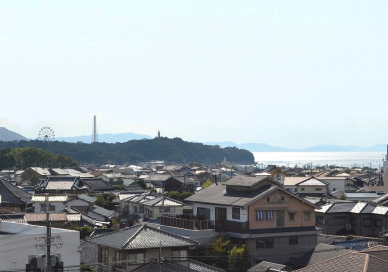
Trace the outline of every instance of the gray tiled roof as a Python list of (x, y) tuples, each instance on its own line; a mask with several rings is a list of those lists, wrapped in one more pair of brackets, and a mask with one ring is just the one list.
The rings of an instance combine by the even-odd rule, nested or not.
[(353, 202), (336, 202), (338, 203), (334, 203), (332, 206), (326, 213), (343, 213), (350, 212), (357, 203)]
[(265, 177), (248, 176), (242, 175), (238, 175), (240, 176), (236, 176), (223, 183), (223, 184), (228, 185), (249, 186), (251, 186), (261, 181)]
[(100, 178), (83, 178), (82, 180), (87, 187), (92, 191), (110, 191), (114, 190), (113, 186), (104, 181)]
[(92, 197), (85, 194), (81, 194), (76, 197), (83, 200), (84, 200), (90, 203), (94, 203), (95, 202), (97, 198), (96, 197)]
[(105, 217), (109, 217), (113, 215), (114, 213), (114, 211), (105, 209), (105, 208), (95, 205), (94, 205), (90, 207), (90, 211), (91, 211), (97, 214), (101, 215)]
[(313, 249), (296, 259), (290, 261), (286, 264), (290, 265), (302, 267), (320, 262), (337, 256), (351, 252), (356, 252), (353, 250), (347, 249), (341, 246), (331, 245), (320, 243)]
[(265, 193), (275, 189), (278, 186), (273, 186), (267, 185), (254, 192), (227, 192), (226, 187), (219, 183), (218, 185), (214, 184), (207, 188), (185, 199), (185, 201), (190, 202), (195, 202), (225, 205), (243, 206), (250, 202), (254, 199)]
[(17, 205), (30, 204), (32, 203), (31, 199), (32, 195), (14, 185), (10, 183), (4, 179), (0, 178), (0, 186), (1, 202), (3, 205), (12, 204)]
[(247, 270), (249, 272), (267, 272), (267, 268), (272, 268), (280, 270), (286, 267), (284, 266), (286, 265), (282, 264), (275, 263), (264, 261), (263, 261), (258, 264)]
[(198, 245), (198, 242), (187, 238), (164, 231), (145, 225), (137, 225), (130, 227), (126, 228), (110, 233), (106, 234), (102, 236), (97, 236), (89, 239), (90, 242), (109, 247), (120, 249), (125, 249), (129, 250), (134, 249), (145, 249), (149, 248), (170, 247), (181, 247), (194, 246)]

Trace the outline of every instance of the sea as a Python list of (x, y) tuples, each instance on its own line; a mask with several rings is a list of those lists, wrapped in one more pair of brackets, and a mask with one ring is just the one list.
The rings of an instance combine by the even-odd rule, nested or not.
[(383, 159), (386, 158), (386, 154), (382, 152), (252, 152), (254, 156), (256, 164), (262, 169), (269, 165), (274, 165), (292, 167), (302, 167), (306, 165), (310, 168), (311, 163), (313, 168), (320, 166), (328, 166), (333, 165), (339, 167), (370, 167), (379, 169), (382, 167)]

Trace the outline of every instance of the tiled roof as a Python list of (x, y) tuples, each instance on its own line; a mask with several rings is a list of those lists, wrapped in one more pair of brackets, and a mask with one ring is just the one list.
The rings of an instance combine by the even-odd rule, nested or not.
[(11, 204), (18, 205), (29, 204), (33, 203), (31, 201), (32, 195), (21, 189), (16, 186), (13, 185), (4, 179), (0, 178), (0, 187), (1, 201), (0, 203), (3, 205)]
[[(25, 216), (27, 222), (41, 222), (46, 221), (46, 214), (42, 213), (26, 213)], [(51, 221), (67, 221), (67, 217), (66, 214), (60, 213), (58, 214), (49, 214), (49, 219), (50, 217)]]
[(298, 267), (303, 267), (317, 263), (337, 256), (351, 252), (356, 252), (353, 250), (347, 249), (343, 247), (334, 245), (330, 245), (321, 243), (317, 245), (316, 244), (315, 248), (309, 251), (300, 257), (287, 262), (288, 265), (290, 265)]
[(115, 189), (111, 186), (111, 185), (104, 181), (100, 178), (94, 178), (86, 179), (87, 178), (83, 179), (82, 180), (88, 188), (92, 191), (111, 191)]
[[(167, 206), (183, 206), (186, 205), (182, 202), (172, 199), (165, 197), (164, 200), (164, 205)], [(147, 201), (143, 202), (142, 204), (149, 206), (162, 206), (162, 197), (157, 197), (157, 198)]]
[(195, 202), (225, 205), (243, 206), (258, 197), (265, 192), (273, 190), (278, 187), (268, 185), (264, 186), (258, 190), (254, 192), (240, 192), (242, 191), (227, 192), (225, 186), (219, 183), (218, 185), (214, 184), (207, 188), (185, 199), (185, 201), (190, 202)]
[(145, 249), (149, 248), (170, 247), (181, 247), (194, 246), (198, 245), (198, 242), (187, 238), (164, 231), (145, 225), (139, 225), (130, 227), (100, 236), (92, 237), (94, 238), (89, 239), (90, 242), (109, 247), (120, 249)]
[(45, 183), (45, 190), (71, 190), (73, 186), (76, 186), (78, 182), (78, 178), (77, 177), (67, 176), (50, 176), (52, 177), (48, 177)]
[(113, 215), (114, 213), (114, 211), (105, 209), (106, 208), (104, 208), (96, 205), (92, 205), (89, 209), (93, 212), (97, 214), (101, 215), (105, 217), (109, 217)]
[(301, 272), (313, 272), (330, 271), (363, 272), (381, 272), (388, 271), (388, 246), (378, 246), (358, 252), (353, 252), (344, 254), (328, 259), (324, 261), (313, 264), (301, 269), (294, 271)]
[(27, 223), (25, 219), (24, 214), (0, 214), (0, 219), (1, 221), (17, 223)]
[(89, 196), (85, 194), (81, 194), (76, 197), (82, 200), (84, 200), (90, 203), (94, 203), (96, 201), (96, 197)]
[(336, 202), (338, 203), (333, 203), (333, 204), (329, 210), (325, 213), (343, 213), (350, 212), (357, 203), (351, 202)]
[(316, 178), (312, 177), (311, 177), (295, 185), (312, 186), (327, 186), (327, 182), (325, 182), (321, 181)]
[(259, 177), (251, 176), (240, 175), (236, 176), (221, 184), (228, 185), (247, 186), (251, 186), (257, 183), (258, 183), (264, 179), (266, 178), (264, 177)]
[(284, 266), (286, 265), (282, 264), (275, 263), (264, 261), (261, 262), (251, 268), (246, 271), (251, 272), (266, 272), (267, 270), (267, 268), (272, 268), (280, 270), (286, 267)]
[(283, 182), (284, 186), (297, 186), (295, 185), (307, 179), (309, 178), (307, 177), (285, 177)]
[(382, 203), (386, 201), (387, 199), (388, 201), (388, 193), (384, 194), (378, 197), (371, 202), (375, 203)]

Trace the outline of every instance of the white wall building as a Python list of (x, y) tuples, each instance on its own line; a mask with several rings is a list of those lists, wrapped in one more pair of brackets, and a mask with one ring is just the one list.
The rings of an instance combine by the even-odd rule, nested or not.
[[(46, 227), (32, 225), (0, 221), (0, 267), (1, 271), (25, 271), (27, 265), (34, 259), (46, 253), (44, 245), (43, 247), (38, 246), (45, 243), (44, 238), (46, 235)], [(79, 250), (80, 240), (79, 231), (52, 228), (52, 236), (57, 238), (54, 244), (62, 243), (62, 245), (57, 247), (53, 245), (51, 252), (56, 255), (60, 262), (63, 262), (65, 270), (71, 267), (73, 271), (79, 271), (80, 261), (80, 254)]]

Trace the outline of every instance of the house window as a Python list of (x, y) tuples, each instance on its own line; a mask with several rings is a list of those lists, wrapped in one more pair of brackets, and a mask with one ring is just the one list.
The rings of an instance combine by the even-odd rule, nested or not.
[(173, 250), (172, 252), (173, 260), (187, 260), (187, 250)]
[(100, 249), (101, 251), (101, 262), (106, 264), (107, 263), (109, 262), (108, 257), (109, 257), (108, 254), (108, 249), (106, 248), (102, 248)]
[(240, 218), (240, 208), (232, 208), (232, 219), (236, 219), (239, 220)]
[(273, 248), (274, 246), (274, 239), (272, 238), (260, 238), (256, 239), (256, 249), (267, 248)]
[(138, 210), (137, 206), (134, 206), (134, 213), (137, 213), (138, 211)]
[[(164, 206), (164, 212), (170, 212), (171, 210), (169, 206), (165, 207), (167, 206)], [(160, 207), (160, 212), (163, 212), (163, 207)]]
[(129, 257), (127, 258), (129, 262), (127, 263), (133, 263), (131, 264), (138, 263), (144, 263), (144, 258), (145, 260), (144, 253), (129, 253), (127, 256)]
[(289, 245), (298, 245), (298, 236), (290, 236), (289, 239)]
[(351, 224), (354, 226), (357, 226), (357, 218), (355, 217), (354, 216), (351, 220)]
[(318, 224), (323, 225), (325, 225), (326, 221), (324, 217), (317, 217), (317, 220)]
[(305, 221), (310, 221), (310, 212), (305, 211), (304, 213)]
[(363, 226), (371, 226), (371, 219), (370, 218), (367, 218), (363, 219)]
[(375, 225), (376, 227), (380, 227), (381, 229), (382, 225), (382, 219), (376, 219), (375, 221)]
[(322, 191), (322, 188), (315, 188), (316, 191)]
[(305, 191), (305, 188), (301, 188), (301, 191)]
[(120, 251), (115, 251), (115, 266), (118, 267), (123, 267), (122, 260), (122, 252)]
[(256, 212), (256, 220), (260, 221), (264, 220), (264, 211), (258, 210)]
[(289, 221), (294, 221), (295, 217), (295, 213), (289, 213)]
[(49, 205), (49, 211), (55, 211), (55, 206), (53, 205)]
[(294, 192), (297, 192), (297, 188), (294, 188)]
[(139, 207), (139, 213), (144, 213), (144, 206), (142, 205), (140, 206)]
[(206, 220), (210, 220), (210, 209), (205, 208), (197, 207), (197, 215), (201, 217)]
[(270, 198), (268, 196), (267, 201), (268, 202), (270, 202)]
[(282, 195), (281, 200), (282, 201), (286, 200), (285, 199)]
[(148, 218), (152, 217), (153, 215), (153, 211), (148, 209), (146, 209), (146, 214)]
[(272, 221), (270, 220), (274, 220), (274, 214), (273, 210), (267, 210), (266, 212), (266, 216), (267, 220)]

